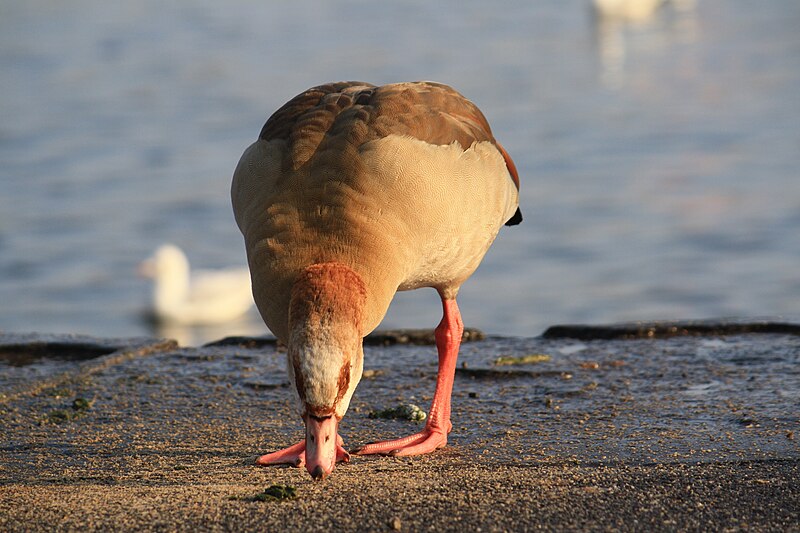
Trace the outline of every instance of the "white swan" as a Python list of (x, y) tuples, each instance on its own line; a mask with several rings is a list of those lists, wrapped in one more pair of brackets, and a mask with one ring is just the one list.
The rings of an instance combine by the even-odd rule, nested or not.
[(157, 322), (186, 325), (202, 325), (217, 324), (231, 321), (245, 314), (253, 304), (249, 269), (245, 267), (210, 271), (197, 271), (191, 274), (188, 260), (180, 248), (171, 244), (164, 244), (157, 249), (152, 257), (141, 263), (139, 267), (140, 274), (154, 280), (152, 310), (153, 317)]

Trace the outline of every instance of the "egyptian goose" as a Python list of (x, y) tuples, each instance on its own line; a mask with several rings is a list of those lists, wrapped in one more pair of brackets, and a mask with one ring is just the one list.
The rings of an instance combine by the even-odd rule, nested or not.
[(233, 175), (232, 200), (236, 221), (244, 237), (256, 304), (268, 328), (287, 345), (288, 375), (296, 389), (299, 412), (306, 425), (306, 438), (293, 446), (258, 458), (257, 464), (303, 464), (314, 479), (324, 479), (339, 461), (350, 461), (337, 430), (364, 369), (362, 339), (381, 322), (396, 291), (428, 287), (436, 288), (443, 303), (443, 317), (435, 332), (439, 363), (435, 393), (425, 429), (409, 437), (364, 445), (353, 454), (416, 455), (445, 446), (450, 429), (450, 400), (463, 325), (456, 299), (460, 286), (475, 270), (503, 224), (513, 225), (522, 221), (518, 205), (519, 180), (513, 162), (493, 136), (485, 117), (474, 104), (447, 85), (429, 82), (400, 83), (377, 87), (363, 82), (341, 82), (314, 87), (293, 98), (269, 118), (256, 141), (246, 149)]
[(189, 263), (181, 248), (171, 244), (165, 244), (158, 247), (152, 257), (139, 264), (139, 274), (153, 279), (152, 316), (159, 323), (187, 325), (208, 325), (229, 322), (244, 315), (253, 305), (249, 270), (245, 267), (235, 267), (218, 270), (200, 270), (191, 272)]

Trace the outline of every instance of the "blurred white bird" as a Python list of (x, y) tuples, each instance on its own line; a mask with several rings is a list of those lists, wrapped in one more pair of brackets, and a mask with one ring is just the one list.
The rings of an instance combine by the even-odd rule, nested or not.
[(601, 18), (605, 18), (629, 21), (643, 21), (649, 18), (666, 0), (592, 0), (592, 5), (597, 16)]
[(142, 262), (139, 267), (139, 274), (154, 280), (152, 310), (153, 317), (157, 322), (186, 325), (204, 325), (217, 324), (231, 321), (245, 314), (254, 304), (251, 289), (250, 273), (248, 267), (232, 268), (210, 271), (206, 270), (190, 273), (189, 262), (180, 248), (171, 244), (164, 244), (157, 249), (152, 257)]

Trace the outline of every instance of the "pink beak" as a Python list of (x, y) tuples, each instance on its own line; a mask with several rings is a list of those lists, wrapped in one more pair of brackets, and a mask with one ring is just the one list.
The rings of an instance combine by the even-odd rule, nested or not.
[(337, 437), (338, 421), (335, 416), (321, 418), (306, 414), (305, 418), (306, 430), (306, 445), (305, 456), (307, 469), (314, 480), (322, 480), (332, 472), (335, 466), (337, 454)]

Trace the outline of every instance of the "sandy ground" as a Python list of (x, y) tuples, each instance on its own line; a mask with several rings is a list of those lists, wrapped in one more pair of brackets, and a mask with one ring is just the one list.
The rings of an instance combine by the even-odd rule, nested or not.
[[(313, 482), (305, 471), (287, 467), (259, 468), (251, 463), (257, 455), (292, 443), (302, 436), (300, 422), (293, 413), (281, 348), (258, 340), (241, 339), (202, 348), (184, 348), (151, 339), (96, 339), (80, 337), (0, 336), (0, 361), (4, 374), (0, 384), (0, 531), (81, 531), (104, 530), (416, 531), (637, 530), (800, 530), (800, 337), (791, 333), (714, 332), (665, 338), (492, 338), (464, 344), (453, 399), (453, 431), (447, 448), (427, 456), (411, 458), (355, 457), (322, 482)], [(437, 369), (432, 347), (398, 344), (385, 339), (365, 349), (368, 375), (359, 386), (341, 430), (347, 446), (412, 433), (419, 423), (369, 418), (370, 411), (408, 402), (428, 408)], [(252, 501), (271, 484), (296, 487), (296, 500)], [(497, 358), (539, 355), (536, 363), (497, 365)]]

